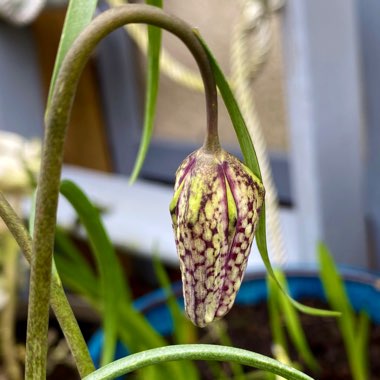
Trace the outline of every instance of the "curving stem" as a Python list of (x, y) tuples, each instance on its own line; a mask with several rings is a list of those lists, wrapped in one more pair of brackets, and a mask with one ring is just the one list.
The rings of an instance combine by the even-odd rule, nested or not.
[[(83, 377), (94, 371), (95, 368), (89, 353), (87, 346), (70, 305), (66, 297), (61, 281), (57, 272), (53, 264), (53, 270), (50, 293), (50, 303), (63, 332), (76, 364), (80, 376)], [(32, 240), (23, 223), (18, 216), (15, 211), (0, 191), (0, 216), (13, 236), (28, 262), (31, 263), (32, 253)]]
[(176, 17), (167, 14), (155, 7), (134, 4), (114, 8), (99, 15), (80, 35), (70, 49), (64, 60), (56, 82), (55, 88), (45, 122), (46, 128), (41, 170), (38, 186), (32, 257), (28, 316), (25, 379), (42, 379), (46, 377), (47, 334), (53, 247), (56, 221), (56, 217), (64, 143), (68, 121), (79, 78), (82, 71), (92, 52), (100, 40), (117, 28), (129, 23), (144, 23), (162, 28), (174, 34), (182, 40), (192, 53), (199, 67), (205, 86), (207, 114), (207, 134), (204, 144), (204, 148), (212, 153), (220, 148), (217, 127), (217, 95), (215, 83), (211, 67), (204, 49), (190, 26)]
[(147, 366), (174, 360), (197, 360), (220, 361), (228, 361), (252, 367), (273, 373), (287, 379), (294, 380), (313, 380), (311, 377), (294, 368), (273, 359), (257, 353), (234, 347), (206, 344), (186, 344), (184, 345), (175, 345), (156, 348), (133, 354), (113, 362), (101, 368), (84, 378), (83, 380), (110, 380)]

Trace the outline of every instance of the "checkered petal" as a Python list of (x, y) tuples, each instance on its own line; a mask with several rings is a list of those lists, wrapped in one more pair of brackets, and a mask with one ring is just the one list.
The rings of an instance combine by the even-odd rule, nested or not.
[(186, 158), (177, 171), (174, 197), (170, 206), (173, 227), (181, 271), (186, 314), (195, 325), (202, 327), (223, 316), (229, 311), (233, 304), (244, 274), (260, 211), (264, 198), (264, 188), (260, 182), (237, 158), (222, 150), (214, 154), (206, 153), (202, 148)]

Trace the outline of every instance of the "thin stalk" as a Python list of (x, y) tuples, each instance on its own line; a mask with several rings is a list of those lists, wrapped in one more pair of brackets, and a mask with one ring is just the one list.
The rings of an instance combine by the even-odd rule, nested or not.
[(168, 361), (179, 360), (201, 360), (230, 361), (253, 367), (280, 375), (288, 379), (312, 380), (312, 378), (296, 369), (286, 365), (271, 358), (249, 351), (237, 348), (216, 345), (202, 344), (189, 344), (187, 345), (174, 345), (153, 349), (130, 355), (107, 365), (101, 368), (84, 378), (83, 380), (106, 380), (115, 378), (147, 366)]
[[(65, 294), (58, 274), (54, 269), (53, 274), (53, 279), (50, 290), (51, 296), (50, 303), (64, 334), (67, 342), (77, 366), (80, 376), (83, 377), (94, 371), (95, 369), (88, 351), (87, 346)], [(32, 241), (27, 230), (13, 209), (2, 194), (0, 192), (0, 216), (3, 220), (17, 242), (28, 262), (31, 263), (32, 251)]]
[(3, 257), (4, 279), (4, 289), (8, 297), (8, 299), (0, 315), (1, 324), (0, 335), (0, 340), (5, 372), (7, 376), (10, 380), (21, 380), (22, 377), (20, 364), (18, 364), (15, 335), (15, 314), (17, 303), (17, 273), (19, 254), (19, 249), (11, 234), (7, 231), (0, 234), (0, 237), (4, 244), (2, 244), (3, 250)]
[(46, 377), (46, 366), (48, 318), (51, 275), (51, 269), (58, 198), (65, 137), (71, 109), (79, 78), (82, 71), (92, 52), (101, 39), (119, 27), (129, 23), (144, 23), (163, 28), (171, 32), (180, 38), (190, 50), (198, 64), (205, 85), (207, 112), (207, 125), (208, 131), (204, 147), (211, 152), (220, 149), (217, 130), (217, 95), (215, 83), (211, 66), (204, 50), (191, 27), (180, 19), (169, 15), (155, 7), (134, 4), (118, 7), (104, 12), (91, 22), (75, 41), (66, 55), (60, 70), (45, 122), (46, 126), (46, 132), (43, 151), (43, 156), (38, 186), (35, 224), (33, 242), (28, 317), (26, 353), (26, 379), (41, 379)]

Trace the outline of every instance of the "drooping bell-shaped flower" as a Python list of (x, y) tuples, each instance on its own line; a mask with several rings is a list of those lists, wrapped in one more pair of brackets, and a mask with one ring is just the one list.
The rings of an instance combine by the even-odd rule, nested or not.
[(222, 149), (212, 153), (201, 148), (188, 156), (178, 169), (176, 175), (175, 194), (170, 206), (173, 227), (181, 269), (186, 314), (195, 325), (202, 327), (223, 316), (231, 309), (243, 278), (254, 235), (265, 193), (264, 188), (259, 179), (242, 163), (236, 158)]

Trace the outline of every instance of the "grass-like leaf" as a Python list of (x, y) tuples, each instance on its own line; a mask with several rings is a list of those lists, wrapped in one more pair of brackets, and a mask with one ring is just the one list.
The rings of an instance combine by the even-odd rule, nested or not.
[(360, 321), (359, 326), (359, 334), (356, 333), (357, 324), (355, 314), (351, 305), (344, 285), (344, 281), (338, 271), (334, 261), (326, 246), (320, 242), (318, 246), (318, 251), (321, 279), (326, 297), (331, 307), (340, 312), (343, 316), (337, 321), (342, 335), (352, 374), (354, 380), (363, 380), (367, 379), (367, 365), (364, 359), (366, 356), (366, 347), (365, 347), (368, 324), (365, 319)]
[(324, 244), (320, 243), (318, 246), (319, 261), (320, 267), (320, 274), (322, 282), (328, 301), (333, 308), (340, 311), (345, 314), (350, 316), (351, 319), (354, 313), (344, 286), (344, 282), (336, 267), (335, 263), (332, 257), (327, 248)]
[(280, 292), (278, 287), (275, 283), (273, 279), (267, 274), (266, 280), (268, 295), (267, 299), (269, 315), (269, 320), (271, 328), (272, 336), (273, 343), (278, 345), (282, 347), (288, 353), (288, 348), (286, 336), (281, 316), (280, 307), (279, 294)]
[(56, 79), (63, 60), (67, 52), (74, 41), (80, 33), (90, 22), (93, 16), (97, 4), (97, 0), (70, 0), (67, 11), (56, 58), (50, 85), (47, 105), (48, 103), (47, 110), (49, 107), (50, 101), (54, 90)]
[(65, 180), (61, 182), (61, 192), (74, 208), (80, 220), (86, 231), (90, 245), (96, 261), (100, 277), (101, 291), (103, 302), (103, 320), (105, 335), (105, 339), (101, 361), (103, 365), (112, 361), (114, 357), (117, 338), (118, 324), (120, 323), (118, 303), (125, 299), (131, 302), (131, 296), (123, 275), (121, 267), (109, 237), (105, 230), (98, 211), (89, 199), (81, 189), (71, 181)]
[(358, 348), (357, 351), (359, 358), (358, 359), (360, 363), (359, 365), (362, 370), (363, 377), (367, 379), (369, 378), (369, 373), (368, 350), (368, 345), (369, 333), (371, 322), (370, 318), (366, 312), (362, 311), (359, 315), (357, 323), (357, 327), (356, 340)]
[(98, 305), (100, 298), (99, 289), (100, 287), (98, 278), (91, 268), (88, 262), (84, 258), (81, 253), (62, 229), (57, 226), (55, 240), (55, 249), (54, 258), (58, 271), (63, 282), (68, 288), (77, 293), (82, 295), (92, 306)]
[(75, 293), (79, 294), (93, 307), (100, 310), (100, 305), (99, 301), (100, 299), (99, 288), (99, 284), (97, 281), (93, 282), (93, 278), (86, 275), (89, 273), (83, 273), (83, 269), (76, 266), (68, 259), (60, 255), (55, 253), (55, 263), (60, 277), (65, 287), (66, 288)]
[[(302, 326), (295, 309), (289, 300), (282, 292), (277, 292), (279, 293), (277, 299), (278, 299), (282, 314), (284, 315), (287, 329), (289, 336), (300, 356), (308, 367), (315, 371), (319, 370), (319, 365), (312, 352), (308, 343), (305, 335)], [(276, 275), (283, 288), (287, 290), (288, 288), (287, 282), (284, 274), (281, 270), (276, 270)]]
[[(207, 45), (202, 39), (198, 32), (194, 31), (204, 47), (212, 66), (216, 82), (229, 114), (244, 158), (245, 163), (256, 176), (262, 181), (262, 178), (259, 164), (251, 138), (243, 117), (239, 108), (238, 104), (228, 83), (222, 71)], [(276, 277), (271, 264), (268, 253), (266, 237), (266, 227), (265, 202), (262, 207), (261, 214), (256, 233), (256, 241), (259, 251), (268, 273), (287, 296), (293, 305), (299, 310), (307, 314), (323, 316), (340, 316), (339, 312), (317, 309), (306, 306), (292, 299), (288, 293), (281, 286)]]
[[(55, 241), (55, 250), (61, 253), (59, 255), (64, 255), (67, 259), (73, 263), (73, 265), (82, 266), (88, 265), (87, 260), (83, 256), (80, 250), (76, 246), (66, 232), (61, 227), (57, 226), (56, 228)], [(92, 275), (96, 278), (95, 274)], [(88, 269), (92, 272), (90, 268)]]
[[(159, 81), (159, 67), (161, 44), (161, 38), (162, 32), (160, 28), (148, 25), (148, 41), (147, 64), (147, 75), (146, 94), (144, 116), (144, 122), (142, 136), (138, 153), (132, 174), (131, 173), (130, 182), (134, 182), (137, 178), (140, 172), (144, 162), (152, 136), (153, 130), (156, 106)], [(157, 7), (162, 8), (162, 0), (147, 0), (146, 3)]]
[[(102, 361), (112, 361), (113, 359), (116, 340), (118, 336), (131, 351), (138, 351), (150, 348), (163, 346), (168, 343), (155, 331), (142, 314), (134, 309), (129, 290), (111, 242), (103, 226), (98, 210), (79, 187), (70, 181), (64, 180), (61, 184), (61, 193), (65, 196), (75, 209), (86, 231), (90, 245), (94, 254), (100, 277), (100, 283), (101, 305), (97, 306), (103, 314), (105, 340)], [(162, 375), (157, 373), (158, 379), (173, 378), (183, 378), (186, 374), (185, 368), (179, 363), (163, 363), (162, 368)]]

